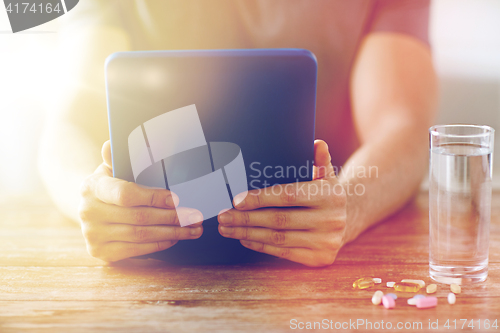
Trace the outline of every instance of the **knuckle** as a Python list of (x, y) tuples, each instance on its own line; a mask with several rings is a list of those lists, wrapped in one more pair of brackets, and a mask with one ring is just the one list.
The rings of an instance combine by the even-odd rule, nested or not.
[(248, 240), (249, 238), (249, 228), (242, 228), (242, 233), (241, 238), (244, 240)]
[[(175, 227), (171, 228), (173, 229), (171, 240), (180, 240), (181, 236), (181, 229), (182, 231), (181, 227)], [(187, 231), (189, 231), (188, 229), (184, 229)]]
[(291, 254), (291, 250), (288, 248), (283, 248), (281, 249), (280, 249), (279, 253), (279, 257), (287, 259), (290, 258)]
[(113, 259), (108, 256), (103, 250), (102, 246), (88, 244), (87, 246), (87, 250), (90, 255), (95, 258), (103, 260), (107, 262), (113, 261), (111, 260)]
[(334, 251), (332, 250), (337, 250), (339, 247), (339, 245), (335, 237), (331, 236), (333, 237), (329, 237), (324, 243), (325, 248)]
[(273, 230), (271, 236), (271, 242), (276, 245), (283, 245), (285, 242), (286, 237), (284, 232), (280, 231)]
[(88, 246), (95, 246), (99, 244), (99, 241), (100, 233), (95, 230), (97, 229), (88, 224), (84, 223), (82, 223), (81, 228), (83, 236)]
[(339, 228), (344, 229), (347, 227), (347, 222), (345, 218), (340, 218), (336, 220), (336, 224)]
[(260, 194), (253, 195), (254, 199), (255, 197), (254, 201), (255, 207), (262, 207), (262, 199)]
[(150, 217), (148, 212), (144, 209), (135, 209), (133, 215), (133, 219), (135, 223), (136, 224), (140, 225), (144, 225), (148, 223)]
[(276, 210), (275, 211), (273, 217), (273, 221), (276, 228), (279, 229), (286, 229), (288, 226), (288, 219), (286, 214), (282, 211), (278, 209)]
[(148, 234), (145, 228), (138, 226), (133, 226), (132, 233), (132, 237), (134, 241), (139, 242), (144, 242), (146, 239), (147, 241)]
[(288, 204), (292, 204), (296, 202), (297, 198), (296, 197), (296, 193), (294, 190), (290, 190), (289, 188), (285, 186), (284, 190), (282, 191), (280, 195), (280, 199), (284, 202)]
[(90, 175), (84, 179), (80, 186), (80, 193), (82, 197), (85, 197), (91, 194), (92, 192), (92, 183), (93, 183), (92, 179), (93, 175)]
[(117, 186), (116, 190), (117, 204), (121, 206), (128, 207), (132, 207), (133, 205), (133, 194), (132, 183), (126, 182), (128, 183), (123, 183), (118, 186)]
[(159, 200), (157, 191), (155, 191), (153, 190), (151, 194), (150, 205), (151, 207), (155, 206), (155, 203)]
[(179, 217), (177, 211), (175, 211), (175, 213), (173, 215), (172, 221), (173, 225), (178, 226), (180, 226), (180, 222)]
[(250, 216), (248, 212), (247, 211), (243, 211), (241, 215), (241, 219), (242, 225), (246, 226), (250, 225)]
[[(345, 230), (347, 224), (345, 216), (340, 216), (336, 217), (335, 216), (328, 218), (326, 221), (326, 228), (331, 231), (336, 230)], [(334, 216), (335, 212), (331, 214)]]
[(78, 215), (80, 219), (80, 221), (89, 221), (91, 218), (91, 211), (89, 206), (83, 201), (82, 201), (79, 206), (78, 211)]

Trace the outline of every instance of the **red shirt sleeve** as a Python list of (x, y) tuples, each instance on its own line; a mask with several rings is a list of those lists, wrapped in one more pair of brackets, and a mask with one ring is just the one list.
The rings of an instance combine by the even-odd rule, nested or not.
[(429, 31), (428, 27), (429, 23), (429, 12), (430, 0), (376, 0), (372, 16), (370, 27), (368, 32), (393, 32), (406, 34), (416, 38), (430, 46), (429, 41)]

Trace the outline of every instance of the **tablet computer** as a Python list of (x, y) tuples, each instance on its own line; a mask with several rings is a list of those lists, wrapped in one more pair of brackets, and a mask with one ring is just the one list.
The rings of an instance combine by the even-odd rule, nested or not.
[(113, 168), (114, 177), (153, 187), (167, 188), (179, 195), (180, 205), (200, 209), (205, 217), (203, 234), (199, 239), (180, 241), (172, 248), (148, 256), (178, 263), (224, 263), (249, 261), (259, 257), (255, 252), (245, 248), (237, 240), (224, 238), (218, 232), (217, 212), (223, 207), (231, 208), (231, 198), (240, 192), (267, 187), (271, 185), (312, 180), (317, 64), (314, 56), (310, 51), (299, 49), (254, 49), (247, 50), (151, 51), (121, 52), (113, 54), (106, 61), (106, 85)]

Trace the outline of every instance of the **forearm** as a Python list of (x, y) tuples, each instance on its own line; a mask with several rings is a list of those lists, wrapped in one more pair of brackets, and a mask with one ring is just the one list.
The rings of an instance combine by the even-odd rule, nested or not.
[(343, 184), (347, 194), (347, 227), (345, 241), (348, 242), (354, 239), (367, 228), (398, 210), (407, 201), (417, 189), (427, 169), (428, 158), (427, 141), (427, 134), (425, 130), (409, 126), (403, 126), (387, 132), (376, 140), (363, 144), (351, 157), (345, 164), (339, 174), (339, 181)]
[[(63, 41), (62, 51), (66, 59), (72, 59), (71, 63), (66, 67), (62, 81), (65, 83), (51, 108), (51, 113), (45, 126), (40, 147), (38, 165), (40, 173), (49, 193), (60, 210), (66, 215), (74, 220), (78, 220), (77, 213), (80, 200), (80, 187), (83, 180), (92, 173), (102, 161), (101, 154), (101, 147), (108, 137), (104, 72), (103, 68), (107, 55), (117, 51), (125, 51), (130, 49), (128, 39), (125, 33), (115, 28), (105, 26), (86, 29), (84, 33), (68, 35)], [(80, 41), (79, 47), (75, 47), (74, 39)]]
[(428, 129), (432, 123), (436, 112), (437, 100), (437, 85), (430, 51), (427, 46), (412, 38), (401, 34), (381, 33), (372, 33), (366, 37), (360, 49), (351, 77), (351, 99), (356, 127), (361, 146), (343, 166), (344, 170), (366, 171), (342, 173), (338, 179), (348, 189), (354, 189), (358, 184), (358, 194), (347, 195), (347, 227), (345, 241), (351, 241), (367, 228), (393, 213), (405, 203), (418, 188), (421, 180), (427, 168), (428, 158)]

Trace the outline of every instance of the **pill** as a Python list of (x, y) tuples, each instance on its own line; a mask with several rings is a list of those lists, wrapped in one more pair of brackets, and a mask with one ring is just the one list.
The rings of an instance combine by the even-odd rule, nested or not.
[(381, 302), (384, 295), (382, 291), (378, 290), (379, 291), (376, 291), (372, 297), (372, 303), (375, 305), (379, 305)]
[(407, 279), (403, 279), (402, 281), (401, 279), (401, 282), (414, 283), (419, 284), (422, 288), (425, 287), (426, 284), (425, 283), (423, 280)]
[(461, 293), (461, 287), (459, 285), (455, 284), (451, 284), (450, 287), (450, 289), (453, 293), (458, 294), (456, 293)]
[(456, 297), (454, 293), (449, 293), (447, 297), (448, 303), (451, 304), (455, 304), (456, 301)]
[(389, 293), (385, 295), (388, 296), (394, 299), (395, 301), (397, 299), (397, 295), (393, 293)]
[(376, 284), (380, 284), (382, 282), (381, 278), (373, 278), (373, 282)]
[(425, 297), (423, 298), (419, 298), (416, 303), (417, 308), (428, 308), (437, 306), (437, 303), (438, 301), (436, 297)]
[(437, 290), (437, 285), (435, 284), (431, 284), (427, 286), (426, 291), (428, 294), (435, 293)]
[(369, 277), (370, 278), (361, 278), (357, 280), (353, 283), (353, 288), (358, 289), (366, 289), (373, 286), (374, 285), (373, 278)]
[(422, 288), (420, 284), (408, 282), (398, 282), (400, 283), (395, 283), (394, 288), (396, 291), (407, 292), (417, 292)]
[(395, 306), (395, 300), (391, 297), (387, 295), (384, 295), (382, 298), (382, 302), (384, 307), (388, 309), (394, 308)]
[(372, 304), (377, 305), (379, 305), (381, 303), (382, 299), (380, 296), (376, 295), (375, 294), (372, 298)]
[(416, 301), (421, 298), (423, 298), (426, 296), (419, 294), (413, 297), (409, 299), (408, 299), (407, 303), (410, 305), (416, 305)]
[(387, 284), (387, 287), (391, 287), (390, 288), (394, 287), (395, 282), (391, 281), (392, 282), (387, 282), (386, 286)]

